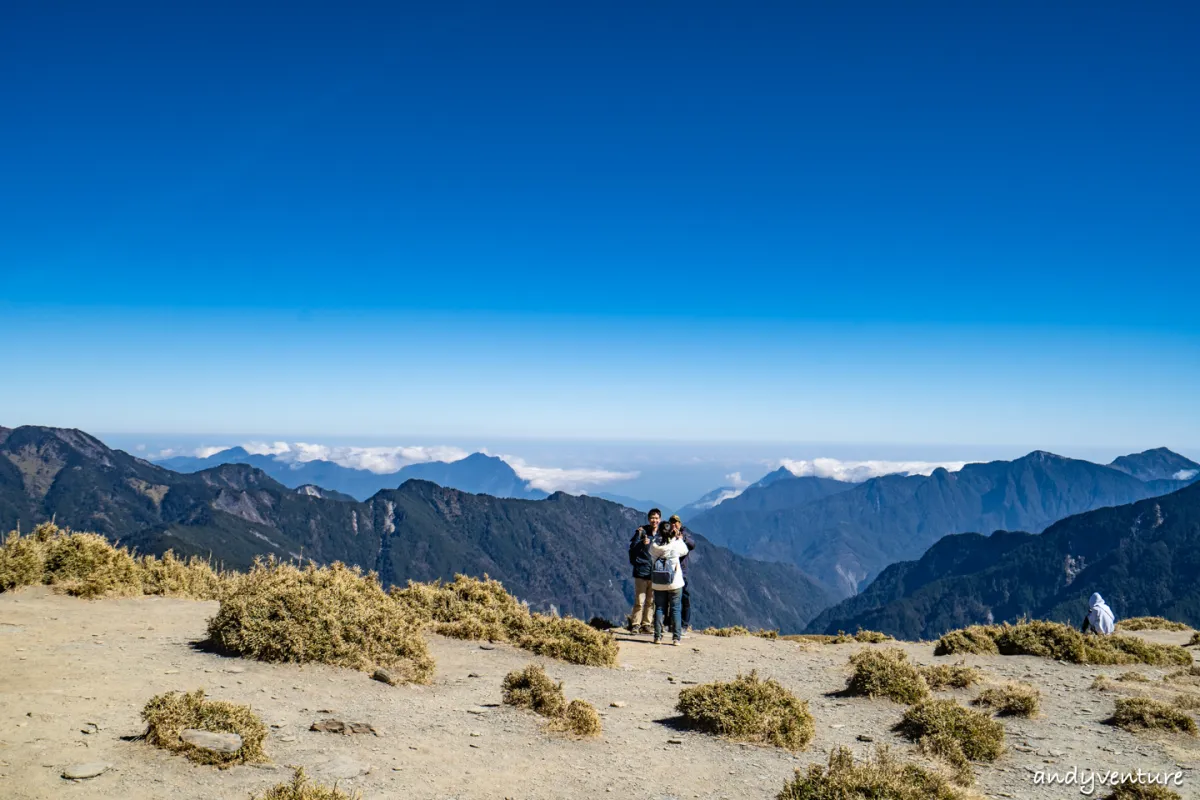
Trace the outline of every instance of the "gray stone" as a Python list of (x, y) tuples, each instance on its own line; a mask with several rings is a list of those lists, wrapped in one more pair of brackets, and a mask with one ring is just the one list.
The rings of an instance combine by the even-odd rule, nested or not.
[(387, 670), (381, 668), (377, 668), (372, 675), (372, 678), (377, 681), (382, 682), (388, 685), (396, 685), (397, 681), (396, 677)]
[(237, 753), (242, 747), (243, 743), (241, 735), (233, 733), (217, 733), (195, 729), (184, 729), (180, 734), (180, 738), (185, 742), (197, 748), (225, 755), (231, 755)]
[(100, 762), (89, 762), (87, 763), (74, 764), (65, 768), (62, 773), (62, 778), (73, 780), (82, 780), (96, 777), (111, 769), (111, 764)]
[(347, 780), (366, 775), (372, 771), (372, 767), (344, 756), (337, 756), (320, 767), (320, 773), (327, 777), (342, 780)]
[(614, 701), (610, 703), (610, 707), (615, 708), (623, 708), (628, 704), (624, 701)]

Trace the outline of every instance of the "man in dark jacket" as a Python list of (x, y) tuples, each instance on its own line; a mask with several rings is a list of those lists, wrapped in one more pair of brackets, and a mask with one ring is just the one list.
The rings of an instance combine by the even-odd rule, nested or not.
[[(690, 590), (691, 580), (688, 573), (688, 556), (683, 556), (680, 560), (680, 564), (685, 580), (681, 598), (681, 618), (683, 629), (683, 635), (687, 635), (691, 630), (690, 615), (691, 611), (690, 600)], [(696, 541), (691, 532), (682, 525), (682, 521), (678, 515), (672, 515), (667, 523), (676, 530), (682, 531), (682, 537), (690, 553), (696, 546)]]
[(652, 581), (653, 559), (649, 551), (650, 544), (654, 541), (660, 530), (661, 514), (660, 509), (652, 509), (648, 514), (648, 523), (638, 528), (631, 539), (629, 546), (629, 560), (632, 567), (635, 587), (633, 607), (627, 621), (626, 630), (631, 633), (653, 633), (654, 607)]

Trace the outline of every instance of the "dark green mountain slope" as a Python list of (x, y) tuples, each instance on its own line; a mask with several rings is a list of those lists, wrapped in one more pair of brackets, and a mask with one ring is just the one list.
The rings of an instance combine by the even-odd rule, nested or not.
[[(1184, 482), (1170, 481), (1148, 484), (1116, 469), (1038, 451), (1017, 460), (970, 464), (954, 474), (938, 468), (929, 476), (884, 476), (831, 495), (788, 508), (743, 514), (734, 524), (721, 524), (704, 514), (693, 519), (690, 525), (707, 536), (714, 527), (719, 540), (734, 550), (757, 558), (783, 561), (798, 565), (844, 597), (852, 595), (862, 583), (893, 562), (916, 558), (946, 534), (999, 529), (1040, 531), (1059, 519), (1096, 508), (1127, 503), (1180, 488)], [(734, 501), (727, 501), (712, 511), (730, 514), (725, 507)]]
[(1072, 516), (1057, 523), (1039, 535), (999, 532), (987, 537), (971, 534), (948, 536), (937, 543), (918, 561), (891, 565), (861, 594), (823, 612), (809, 627), (810, 633), (867, 628), (880, 630), (905, 638), (933, 638), (951, 629), (982, 622), (1013, 620), (1023, 615), (1078, 623), (1086, 609), (1086, 600), (1093, 591), (1101, 592), (1118, 617), (1160, 615), (1200, 627), (1200, 487), (1200, 482), (1166, 496)]
[[(537, 608), (551, 607), (585, 618), (593, 614), (622, 619), (633, 593), (625, 546), (641, 517), (638, 512), (601, 499), (558, 494), (541, 501), (503, 499), (458, 491), (415, 480), (362, 502), (295, 491), (248, 464), (230, 464), (183, 475), (109, 448), (82, 431), (26, 427), (0, 433), (0, 529), (24, 528), (48, 519), (76, 529), (93, 530), (147, 552), (209, 555), (230, 567), (246, 568), (256, 555), (301, 556), (323, 562), (339, 560), (378, 571), (385, 582), (488, 573)], [(703, 541), (694, 557), (696, 622), (707, 625), (742, 625), (798, 630), (832, 599), (796, 567), (755, 562)]]

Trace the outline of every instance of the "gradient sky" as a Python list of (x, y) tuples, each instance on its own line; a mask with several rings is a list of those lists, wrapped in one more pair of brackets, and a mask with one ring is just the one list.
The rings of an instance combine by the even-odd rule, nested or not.
[(1200, 147), (1200, 6), (1193, 3), (1102, 4), (1005, 2), (929, 3), (384, 3), (5, 3), (0, 21), (0, 347), (5, 379), (0, 424), (58, 424), (103, 432), (241, 433), (286, 436), (477, 436), (1035, 445), (1200, 448)]

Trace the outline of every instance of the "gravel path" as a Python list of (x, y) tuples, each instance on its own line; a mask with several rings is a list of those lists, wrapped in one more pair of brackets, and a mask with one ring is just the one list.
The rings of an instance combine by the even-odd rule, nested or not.
[[(438, 672), (432, 686), (389, 687), (361, 673), (319, 666), (278, 666), (216, 656), (194, 647), (217, 604), (158, 598), (84, 602), (38, 588), (0, 595), (0, 798), (245, 799), (290, 776), (286, 765), (302, 765), (310, 773), (379, 799), (516, 798), (714, 798), (771, 800), (797, 767), (825, 759), (834, 746), (847, 745), (863, 755), (871, 746), (858, 737), (892, 745), (897, 752), (916, 757), (913, 746), (890, 732), (904, 708), (890, 702), (830, 696), (845, 685), (847, 657), (862, 645), (818, 645), (745, 638), (689, 637), (681, 647), (653, 646), (645, 638), (623, 637), (618, 669), (578, 667), (534, 656), (506, 645), (490, 646), (430, 637)], [(1200, 746), (1190, 737), (1137, 737), (1102, 724), (1113, 708), (1112, 698), (1087, 688), (1097, 674), (1120, 674), (1121, 669), (1068, 665), (1026, 657), (972, 657), (966, 660), (994, 676), (1035, 683), (1043, 692), (1043, 716), (1034, 720), (1006, 719), (1008, 751), (996, 764), (977, 767), (977, 792), (984, 797), (1063, 798), (1082, 796), (1077, 788), (1033, 784), (1033, 770), (1142, 769), (1159, 773), (1184, 769), (1183, 797), (1200, 797)], [(818, 728), (809, 750), (796, 757), (773, 748), (743, 745), (676, 728), (674, 704), (683, 685), (732, 677), (751, 668), (775, 678), (809, 702)], [(211, 698), (250, 704), (272, 728), (265, 746), (274, 764), (218, 771), (125, 738), (142, 732), (139, 710), (154, 693), (203, 687)], [(502, 676), (532, 661), (541, 662), (551, 676), (565, 682), (566, 695), (589, 700), (603, 715), (604, 735), (597, 741), (572, 741), (544, 731), (540, 717), (499, 705)], [(310, 723), (329, 716), (375, 726), (378, 736), (309, 732)], [(96, 777), (72, 782), (60, 776), (70, 766), (97, 762), (112, 767)], [(934, 664), (931, 644), (904, 644), (912, 659)], [(1153, 639), (1182, 643), (1190, 634), (1154, 634)], [(939, 693), (969, 701), (972, 691)], [(1164, 674), (1162, 669), (1139, 668), (1152, 678)]]

